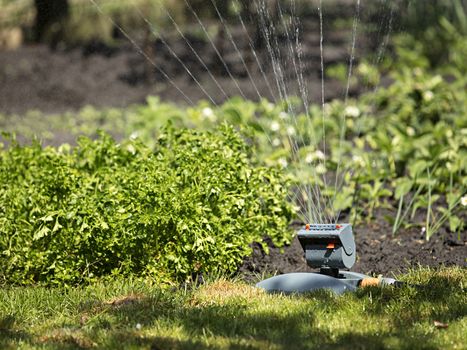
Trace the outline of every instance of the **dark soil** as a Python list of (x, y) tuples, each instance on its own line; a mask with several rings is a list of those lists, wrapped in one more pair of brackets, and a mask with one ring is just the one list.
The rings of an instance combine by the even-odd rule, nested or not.
[[(157, 68), (138, 52), (136, 47), (123, 39), (113, 47), (98, 41), (93, 41), (81, 47), (51, 50), (45, 45), (26, 45), (15, 51), (0, 51), (0, 113), (11, 114), (21, 114), (32, 109), (48, 113), (58, 113), (77, 110), (89, 104), (98, 107), (125, 107), (132, 103), (143, 103), (148, 95), (159, 95), (162, 100), (190, 104), (178, 89), (194, 102), (208, 98), (199, 86), (200, 84), (216, 104), (223, 102), (227, 97), (244, 95), (247, 99), (258, 100), (257, 88), (262, 96), (273, 101), (273, 96), (279, 96), (270, 57), (265, 46), (257, 48), (258, 58), (266, 75), (269, 85), (263, 77), (249, 46), (249, 40), (241, 26), (230, 28), (235, 42), (246, 63), (246, 68), (227, 34), (218, 34), (213, 40), (234, 79), (230, 77), (227, 70), (221, 62), (210, 42), (186, 34), (186, 38), (205, 64), (218, 84), (212, 78), (205, 68), (196, 58), (186, 41), (173, 33), (167, 34), (164, 38), (171, 50), (176, 53), (180, 61), (176, 59), (166, 45), (160, 39), (154, 42), (145, 40), (144, 35), (135, 34), (133, 39), (149, 59), (156, 63)], [(319, 102), (321, 98), (321, 83), (319, 37), (319, 29), (315, 20), (303, 23), (302, 54), (304, 79), (307, 83), (311, 102)], [(351, 36), (348, 30), (330, 28), (326, 33), (324, 52), (326, 67), (339, 63), (348, 64)], [(285, 78), (289, 83), (287, 87), (289, 95), (298, 95), (298, 84), (293, 65), (289, 56), (289, 48), (284, 37), (279, 37)], [(342, 98), (345, 84), (334, 79), (326, 79), (326, 99)], [(357, 42), (357, 59), (373, 49), (371, 42), (362, 35)], [(364, 86), (351, 86), (350, 96), (369, 90)], [(173, 81), (168, 80), (162, 71)]]
[[(357, 248), (357, 261), (351, 271), (374, 275), (383, 275), (387, 277), (392, 277), (397, 274), (405, 272), (409, 269), (419, 266), (439, 267), (443, 265), (449, 266), (455, 265), (467, 268), (467, 236), (464, 231), (460, 238), (455, 234), (444, 232), (439, 232), (426, 241), (425, 235), (418, 229), (401, 230), (395, 238), (391, 234), (391, 226), (383, 221), (375, 220), (375, 223), (354, 228)], [(282, 249), (276, 248), (270, 241), (266, 241), (269, 247), (269, 255), (267, 255), (259, 243), (252, 245), (253, 253), (251, 257), (247, 258), (239, 270), (240, 274), (248, 280), (255, 280), (263, 274), (278, 274), (294, 272), (309, 272), (314, 271), (307, 266), (301, 246), (297, 238), (294, 238), (292, 244)]]

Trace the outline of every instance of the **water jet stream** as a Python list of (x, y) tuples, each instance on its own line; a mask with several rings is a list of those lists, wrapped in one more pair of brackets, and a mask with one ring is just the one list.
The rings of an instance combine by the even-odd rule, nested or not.
[[(240, 9), (242, 5), (238, 0), (233, 0), (237, 7), (236, 16), (247, 41), (249, 51), (268, 92), (276, 105), (282, 103), (289, 119), (286, 126), (295, 132), (287, 133), (292, 170), (306, 174), (299, 179), (295, 190), (289, 194), (289, 199), (299, 204), (301, 215), (304, 221), (318, 223), (337, 223), (342, 212), (335, 209), (336, 196), (345, 184), (347, 174), (352, 178), (356, 169), (342, 168), (343, 147), (346, 135), (346, 115), (342, 114), (339, 132), (339, 145), (335, 155), (331, 154), (327, 146), (327, 123), (325, 77), (324, 15), (323, 0), (317, 0), (317, 8), (319, 31), (319, 49), (321, 124), (321, 136), (313, 121), (314, 117), (310, 108), (310, 94), (304, 72), (306, 65), (304, 61), (300, 25), (300, 19), (296, 14), (296, 0), (288, 0), (288, 7), (281, 4), (281, 0), (274, 0), (272, 8), (268, 0), (255, 0), (251, 3), (260, 33), (265, 44), (268, 59), (264, 59), (256, 49)], [(209, 0), (219, 21), (219, 25), (245, 72), (250, 85), (259, 100), (264, 100), (261, 90), (242, 49), (237, 42), (229, 20), (223, 16), (215, 0)], [(158, 38), (193, 81), (196, 86), (213, 106), (220, 108), (219, 102), (212, 96), (202, 82), (171, 46), (160, 30), (157, 29), (138, 7), (134, 5), (137, 12), (154, 36)], [(166, 6), (163, 0), (157, 0), (173, 27), (222, 95), (226, 100), (231, 97), (209, 65), (191, 43), (184, 31)], [(149, 56), (124, 28), (103, 11), (97, 0), (90, 0), (97, 10), (115, 26), (135, 48), (177, 91), (192, 107), (197, 105), (157, 62)], [(240, 86), (240, 78), (235, 75), (200, 16), (194, 9), (188, 0), (184, 0), (188, 12), (192, 14), (230, 80), (241, 97), (247, 101), (247, 95)], [(361, 14), (361, 0), (355, 0), (347, 75), (344, 97), (344, 107), (348, 106), (350, 90), (356, 55), (356, 45)], [(378, 34), (386, 33), (377, 52), (375, 64), (379, 64), (385, 52), (392, 29), (393, 11), (392, 6), (390, 14), (384, 17), (380, 25)], [(327, 182), (326, 167), (332, 156), (338, 158), (333, 187)], [(303, 151), (307, 149), (316, 149), (316, 157), (309, 164), (305, 161)], [(258, 123), (269, 143), (273, 145), (271, 131), (262, 122)], [(266, 73), (267, 68), (271, 69), (275, 80), (275, 89), (271, 84)], [(298, 88), (300, 107), (296, 105), (292, 91), (294, 87)], [(358, 126), (358, 135), (360, 135), (363, 121), (369, 114), (365, 113), (362, 117)], [(318, 166), (325, 171), (317, 172)], [(373, 92), (379, 89), (376, 85)]]

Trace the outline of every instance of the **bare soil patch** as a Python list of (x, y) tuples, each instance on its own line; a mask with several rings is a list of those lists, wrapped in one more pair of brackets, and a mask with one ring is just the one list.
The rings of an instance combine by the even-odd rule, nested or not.
[[(44, 45), (26, 45), (12, 51), (0, 51), (0, 112), (7, 114), (22, 114), (32, 109), (48, 113), (59, 113), (77, 110), (87, 105), (98, 107), (125, 107), (131, 104), (144, 102), (148, 95), (158, 95), (163, 100), (190, 105), (179, 89), (193, 102), (203, 99), (208, 100), (206, 92), (216, 104), (225, 101), (226, 97), (241, 96), (258, 101), (260, 95), (273, 101), (279, 95), (270, 56), (264, 44), (256, 49), (261, 70), (251, 52), (249, 39), (240, 25), (230, 29), (238, 49), (232, 45), (228, 34), (217, 35), (213, 40), (225, 63), (223, 64), (209, 41), (186, 33), (186, 40), (170, 32), (165, 39), (170, 49), (160, 40), (147, 42), (135, 34), (135, 40), (139, 46), (156, 64), (157, 68), (153, 67), (132, 44), (123, 40), (114, 47), (95, 40), (80, 47), (52, 50)], [(310, 102), (319, 102), (321, 98), (321, 85), (319, 31), (315, 19), (309, 19), (303, 23), (302, 34), (302, 69), (310, 96)], [(326, 32), (324, 52), (326, 67), (339, 63), (348, 64), (352, 34), (349, 30), (329, 28)], [(286, 37), (279, 37), (285, 79), (289, 81), (287, 88), (289, 95), (299, 95), (297, 79), (290, 55)], [(345, 83), (326, 77), (326, 100), (341, 98), (344, 94)], [(357, 42), (357, 59), (373, 49), (371, 40), (361, 34)], [(367, 90), (365, 86), (351, 86), (350, 95), (356, 95)], [(190, 46), (197, 52), (204, 65), (196, 58)], [(238, 51), (246, 62), (244, 66)], [(179, 57), (173, 57), (172, 51)], [(161, 72), (169, 76), (169, 80)], [(265, 78), (260, 70), (265, 72)]]

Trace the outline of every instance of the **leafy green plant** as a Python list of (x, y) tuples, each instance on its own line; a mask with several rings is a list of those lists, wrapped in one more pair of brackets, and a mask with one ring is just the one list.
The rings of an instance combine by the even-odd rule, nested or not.
[(286, 199), (287, 187), (278, 169), (253, 166), (248, 155), (248, 149), (239, 134), (230, 127), (222, 126), (218, 131), (212, 132), (166, 129), (161, 131), (152, 150), (136, 139), (119, 144), (103, 133), (94, 141), (88, 138), (80, 138), (77, 146), (42, 147), (36, 142), (29, 146), (21, 146), (13, 141), (7, 149), (0, 152), (0, 279), (10, 283), (27, 284), (39, 282), (50, 283), (75, 283), (113, 274), (130, 274), (151, 275), (160, 281), (182, 280), (199, 273), (227, 273), (235, 271), (238, 265), (250, 251), (249, 244), (268, 236), (279, 246), (289, 242), (291, 236), (287, 227), (292, 215), (291, 208)]
[(443, 64), (450, 63), (451, 53), (458, 50), (459, 45), (463, 41), (465, 47), (465, 38), (467, 35), (467, 4), (465, 0), (435, 0), (428, 2), (420, 0), (401, 0), (399, 6), (404, 15), (400, 17), (401, 22), (401, 27), (406, 33), (402, 34), (403, 40), (407, 45), (403, 45), (405, 51), (409, 51), (414, 48), (420, 50), (421, 56), (425, 57), (428, 63), (433, 67)]

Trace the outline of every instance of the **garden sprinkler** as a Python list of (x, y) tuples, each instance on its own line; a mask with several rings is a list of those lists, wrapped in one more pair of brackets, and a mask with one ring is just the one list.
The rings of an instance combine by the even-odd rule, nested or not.
[(354, 291), (363, 286), (388, 285), (399, 284), (396, 280), (389, 278), (373, 278), (363, 274), (346, 271), (340, 269), (350, 269), (356, 261), (356, 247), (351, 224), (308, 224), (298, 232), (298, 239), (305, 253), (305, 257), (308, 265), (313, 268), (320, 268), (319, 273), (292, 273), (275, 276), (258, 283), (257, 287), (264, 289), (269, 292), (302, 293), (323, 289), (330, 290), (337, 294), (341, 294), (347, 291)]

